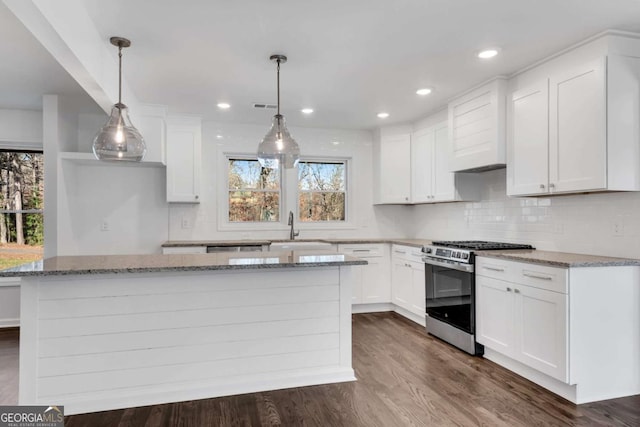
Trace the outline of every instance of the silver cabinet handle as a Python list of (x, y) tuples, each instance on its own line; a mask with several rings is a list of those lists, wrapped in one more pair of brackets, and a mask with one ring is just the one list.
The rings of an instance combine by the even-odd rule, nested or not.
[(518, 289), (514, 289), (515, 294), (516, 293), (520, 293), (520, 290)]
[(504, 269), (502, 268), (497, 268), (493, 267), (483, 266), (483, 268), (488, 270), (500, 272), (504, 272)]
[(406, 254), (406, 251), (402, 251), (396, 250), (393, 252), (400, 254)]
[(545, 185), (544, 184), (540, 184), (540, 189), (545, 189)]
[(550, 182), (549, 187), (551, 189), (555, 188), (555, 186), (552, 182), (551, 184)]
[(195, 195), (195, 199), (199, 199), (199, 196), (197, 195)]
[(372, 250), (368, 249), (353, 249), (352, 252), (369, 252)]
[(553, 278), (549, 276), (544, 276), (528, 273), (524, 272), (523, 275), (527, 277), (538, 279), (551, 281)]
[(506, 289), (507, 292), (511, 292), (512, 290), (512, 288), (508, 287)]
[(410, 199), (407, 197), (405, 197), (405, 201), (408, 201)]

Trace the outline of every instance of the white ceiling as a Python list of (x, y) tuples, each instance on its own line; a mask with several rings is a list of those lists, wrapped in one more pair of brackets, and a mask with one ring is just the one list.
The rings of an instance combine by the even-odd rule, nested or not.
[[(85, 0), (89, 13), (106, 42), (111, 35), (130, 37), (134, 45), (124, 53), (124, 73), (140, 102), (169, 105), (171, 113), (203, 114), (206, 119), (227, 122), (269, 123), (273, 110), (253, 110), (252, 102), (275, 102), (275, 67), (267, 58), (273, 53), (285, 53), (290, 61), (283, 65), (281, 76), (283, 112), (291, 125), (343, 128), (371, 128), (376, 126), (417, 120), (445, 105), (450, 97), (495, 75), (506, 75), (580, 40), (609, 28), (640, 32), (640, 0), (327, 0), (314, 2), (297, 0), (109, 0)], [(51, 59), (42, 48), (31, 46), (35, 42), (27, 32), (11, 28), (10, 33), (21, 33), (21, 44), (29, 45), (31, 65), (18, 67), (20, 75), (10, 76), (21, 84), (14, 87), (1, 78), (0, 97), (9, 97), (19, 89), (57, 84), (69, 91), (68, 76), (45, 77), (36, 70), (51, 68)], [(474, 56), (476, 52), (486, 46), (498, 46), (503, 50), (496, 59), (481, 61)], [(16, 57), (14, 44), (3, 36), (2, 57)], [(414, 90), (425, 86), (434, 87), (434, 92), (426, 97), (417, 97)], [(222, 101), (231, 103), (231, 109), (221, 112), (215, 105)], [(303, 116), (299, 110), (304, 107), (315, 108), (313, 115)], [(376, 114), (382, 110), (391, 114), (387, 120), (377, 119)], [(5, 32), (5, 24), (4, 8), (0, 12), (0, 28)], [(25, 67), (33, 70), (33, 76), (24, 74)]]
[(42, 110), (42, 94), (58, 94), (73, 97), (75, 107), (97, 112), (101, 111), (82, 89), (22, 24), (2, 2), (0, 2), (0, 56), (2, 64), (0, 68), (0, 108), (8, 108), (38, 110)]

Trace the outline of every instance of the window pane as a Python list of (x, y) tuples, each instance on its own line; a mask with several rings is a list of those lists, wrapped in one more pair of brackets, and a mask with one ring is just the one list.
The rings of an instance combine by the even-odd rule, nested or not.
[(304, 192), (299, 194), (299, 205), (300, 221), (308, 222), (327, 221), (345, 221), (345, 193)]
[(299, 190), (308, 191), (345, 191), (345, 163), (300, 162), (299, 167)]
[(279, 219), (279, 192), (235, 191), (229, 191), (229, 222), (277, 222)]
[(262, 168), (257, 160), (229, 159), (229, 189), (267, 189), (274, 190), (279, 189), (279, 175), (278, 170)]

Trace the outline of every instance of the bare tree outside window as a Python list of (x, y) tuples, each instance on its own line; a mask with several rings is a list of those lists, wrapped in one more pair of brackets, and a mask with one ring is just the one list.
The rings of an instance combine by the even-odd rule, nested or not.
[(0, 151), (0, 270), (43, 258), (43, 237), (44, 179), (43, 156), (41, 152)]
[(278, 222), (280, 217), (280, 175), (278, 170), (263, 168), (257, 160), (237, 159), (228, 159), (228, 174), (229, 196), (228, 200), (229, 212), (229, 222)]
[(298, 189), (299, 219), (304, 222), (345, 221), (346, 217), (346, 162), (300, 162), (298, 167), (299, 171)]

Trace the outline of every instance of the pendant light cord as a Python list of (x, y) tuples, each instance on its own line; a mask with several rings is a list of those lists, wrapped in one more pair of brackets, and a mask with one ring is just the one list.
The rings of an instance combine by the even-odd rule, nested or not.
[(278, 59), (277, 62), (277, 114), (280, 115), (280, 59)]
[(122, 81), (122, 44), (119, 44), (119, 55), (118, 53), (119, 59), (119, 93), (118, 104), (121, 104)]

